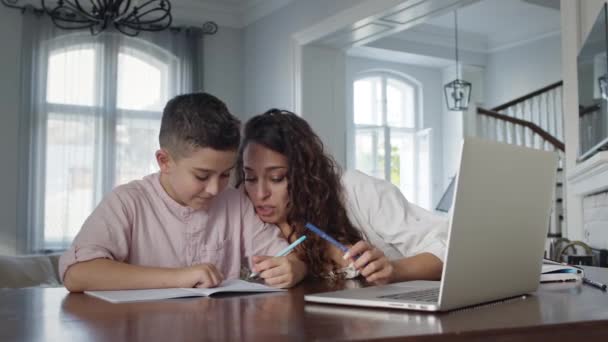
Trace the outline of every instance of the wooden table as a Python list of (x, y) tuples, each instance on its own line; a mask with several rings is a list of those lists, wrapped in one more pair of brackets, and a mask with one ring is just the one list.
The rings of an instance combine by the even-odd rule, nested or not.
[[(305, 304), (303, 294), (325, 291), (344, 286), (362, 286), (359, 282), (349, 281), (344, 284), (334, 285), (306, 282), (288, 292), (214, 298), (193, 298), (137, 303), (113, 304), (82, 294), (70, 294), (63, 288), (0, 289), (0, 341), (179, 341), (288, 340), (292, 341), (362, 339), (402, 340), (406, 337), (424, 341), (444, 340), (543, 341), (578, 340), (582, 337), (608, 341), (608, 294), (598, 289), (577, 283), (543, 284), (536, 293), (524, 298), (467, 309), (438, 314), (311, 304)], [(587, 268), (588, 277), (608, 283), (608, 270)]]

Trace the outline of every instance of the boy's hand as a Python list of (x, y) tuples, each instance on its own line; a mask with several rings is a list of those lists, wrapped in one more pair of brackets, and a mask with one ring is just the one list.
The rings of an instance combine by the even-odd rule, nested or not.
[[(369, 244), (365, 241), (360, 241), (349, 249), (346, 257), (353, 259), (354, 267), (361, 272), (361, 275), (366, 278), (366, 281), (377, 285), (384, 284), (391, 282), (394, 274), (394, 266), (384, 254), (382, 251)], [(357, 255), (358, 257), (354, 259)]]
[(281, 257), (259, 256), (253, 256), (252, 260), (253, 264), (253, 271), (258, 273), (260, 277), (264, 280), (267, 285), (278, 288), (288, 288), (293, 286), (303, 279), (305, 277), (307, 270), (306, 264), (299, 259), (293, 253), (289, 255)]
[(209, 288), (218, 286), (223, 280), (223, 276), (222, 275), (213, 264), (204, 263), (180, 269), (183, 280), (179, 283), (183, 283), (183, 287), (189, 288), (191, 287), (204, 288)]

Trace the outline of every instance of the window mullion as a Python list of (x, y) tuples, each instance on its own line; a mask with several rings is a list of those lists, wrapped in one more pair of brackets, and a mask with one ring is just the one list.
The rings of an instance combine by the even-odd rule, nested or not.
[(414, 182), (414, 201), (418, 201), (420, 185), (419, 180), (419, 168), (420, 164), (419, 155), (420, 157), (418, 131), (413, 134), (413, 146), (414, 156), (413, 160), (414, 164), (413, 170), (414, 176), (413, 178)]
[(391, 150), (390, 133), (390, 129), (388, 125), (387, 114), (387, 109), (388, 105), (387, 100), (387, 78), (383, 75), (381, 85), (382, 83), (382, 92), (381, 90), (382, 98), (382, 123), (384, 127), (384, 146), (383, 146), (385, 153), (384, 167), (385, 171), (385, 179), (391, 182)]
[(97, 194), (100, 200), (102, 196), (113, 188), (115, 182), (116, 144), (117, 106), (117, 87), (119, 40), (115, 35), (107, 35), (105, 40), (104, 49), (104, 57), (105, 61), (103, 70), (101, 70), (102, 76), (102, 85), (103, 89), (102, 96), (102, 147), (102, 164), (100, 169), (101, 173), (101, 192)]

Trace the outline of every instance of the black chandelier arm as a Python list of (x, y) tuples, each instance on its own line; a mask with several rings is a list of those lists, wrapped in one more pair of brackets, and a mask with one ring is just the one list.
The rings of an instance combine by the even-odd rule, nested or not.
[[(132, 22), (132, 19), (136, 19), (138, 24), (142, 25), (146, 25), (151, 24), (162, 22), (165, 18), (169, 17), (169, 21), (171, 21), (171, 16), (170, 12), (164, 10), (159, 8), (154, 8), (156, 9), (151, 9), (143, 13), (135, 15), (131, 15), (128, 17), (124, 19), (119, 21), (120, 22)], [(151, 13), (158, 12), (160, 12), (161, 10), (164, 14), (160, 17), (150, 20), (140, 20), (142, 19), (147, 15)]]
[(167, 7), (155, 7), (145, 11), (142, 14), (141, 10), (155, 2), (157, 2), (160, 0), (150, 0), (142, 5), (135, 7), (136, 11), (132, 11), (128, 16), (121, 18), (117, 20), (115, 18), (115, 22), (130, 22), (134, 19), (137, 18), (138, 21), (146, 15), (152, 12), (157, 11), (164, 11), (165, 13), (162, 17), (152, 20), (139, 23), (143, 24), (154, 23), (164, 20), (166, 16), (171, 16), (170, 12), (171, 8), (171, 4), (167, 1), (161, 0), (160, 1), (165, 3)]
[[(46, 4), (45, 0), (41, 0), (41, 2), (43, 9), (47, 14), (53, 18), (53, 23), (57, 19), (69, 22), (86, 22), (93, 21), (98, 22), (99, 20), (93, 16), (84, 11), (78, 2), (75, 3), (69, 0), (63, 0), (63, 5), (61, 6), (58, 5), (53, 8), (49, 8)], [(62, 14), (66, 12), (78, 18), (76, 19), (70, 18), (69, 16)]]
[(19, 4), (20, 0), (0, 0), (4, 6), (14, 9), (19, 10), (23, 13), (27, 10), (29, 9), (33, 11), (34, 13), (41, 14), (42, 10), (28, 3), (28, 4), (21, 5)]
[[(97, 23), (97, 20), (90, 19), (79, 14), (80, 13), (73, 9), (68, 7), (57, 7), (47, 12), (55, 24), (61, 28), (65, 29), (69, 27), (73, 27), (73, 29), (86, 28)], [(63, 22), (79, 24), (81, 23), (85, 23), (88, 25), (78, 26), (62, 26), (57, 24), (57, 22)], [(74, 16), (74, 18), (70, 18), (70, 14)]]
[[(122, 1), (116, 10), (117, 10), (117, 17), (113, 20), (116, 21), (117, 21), (128, 15), (128, 12), (131, 6), (131, 0), (125, 0), (127, 1)], [(135, 6), (134, 10), (136, 8)]]
[(1, 0), (3, 4), (7, 7), (8, 7), (21, 10), (25, 10), (26, 8), (26, 6), (22, 5), (18, 5), (19, 0)]
[(92, 8), (97, 8), (95, 9), (99, 10), (106, 5), (100, 1), (102, 0), (89, 0), (92, 6)]
[(131, 28), (127, 26), (119, 24), (120, 23), (115, 23), (114, 26), (119, 32), (126, 35), (130, 37), (136, 37), (138, 36), (140, 32), (136, 29), (133, 29), (133, 32), (131, 32), (124, 30), (124, 26), (125, 27)]
[(164, 4), (162, 8), (159, 4), (157, 7), (153, 7), (152, 9), (165, 10), (170, 13), (171, 9), (171, 4), (169, 1), (163, 0), (149, 0), (147, 1), (141, 5), (136, 6), (137, 12), (132, 12), (131, 15), (135, 14), (136, 15), (140, 15), (142, 10), (147, 11), (146, 7), (150, 7), (151, 6), (155, 3)]
[[(77, 20), (70, 20), (58, 19), (54, 16), (51, 16), (51, 19), (54, 25), (56, 25), (58, 28), (67, 30), (82, 29), (91, 28), (89, 27), (95, 26), (96, 23), (93, 23), (89, 21)], [(69, 25), (65, 25), (64, 23), (69, 23)]]
[[(79, 0), (75, 0), (74, 6), (75, 5), (79, 12), (84, 13), (86, 13), (85, 9), (81, 5)], [(68, 0), (64, 0), (64, 2), (68, 2)]]
[(161, 8), (166, 8), (169, 12), (171, 9), (171, 4), (169, 1), (163, 0), (149, 0), (140, 5), (136, 7), (139, 9), (141, 9), (147, 6), (156, 2), (158, 2), (161, 4), (164, 4), (165, 7), (160, 7), (160, 5), (158, 6)]
[[(173, 20), (171, 13), (172, 6), (170, 0), (146, 0), (140, 5), (136, 5), (134, 0), (122, 0), (117, 8), (116, 0), (61, 0), (61, 7), (58, 3), (54, 5), (49, 4), (50, 0), (40, 0), (40, 7), (35, 6), (29, 3), (25, 4), (18, 0), (0, 0), (5, 7), (20, 10), (23, 14), (27, 9), (40, 15), (45, 14), (50, 17), (54, 25), (61, 29), (70, 30), (89, 29), (93, 35), (101, 33), (111, 23), (120, 33), (134, 37), (138, 35), (140, 31), (161, 31), (168, 28), (175, 29), (184, 29), (193, 28), (193, 26), (183, 26), (171, 27)], [(195, 26), (202, 34), (213, 35), (218, 31), (218, 25), (212, 21), (208, 21), (199, 26)], [(84, 1), (91, 5), (89, 10), (82, 6)], [(95, 15), (90, 11), (95, 8)]]

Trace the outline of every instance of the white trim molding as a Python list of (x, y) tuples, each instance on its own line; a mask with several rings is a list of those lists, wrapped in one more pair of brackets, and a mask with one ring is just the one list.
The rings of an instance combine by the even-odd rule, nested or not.
[(593, 156), (589, 159), (575, 166), (568, 176), (567, 198), (568, 204), (568, 216), (577, 215), (574, 217), (568, 217), (568, 238), (572, 239), (583, 240), (592, 247), (597, 248), (608, 248), (608, 242), (601, 236), (608, 236), (605, 231), (591, 233), (588, 226), (585, 226), (583, 211), (583, 199), (587, 196), (593, 195), (601, 192), (608, 191), (608, 151), (602, 151)]
[(568, 190), (573, 194), (584, 196), (608, 190), (608, 150), (599, 152), (589, 159), (577, 165), (572, 171), (568, 177), (569, 185), (570, 186)]

